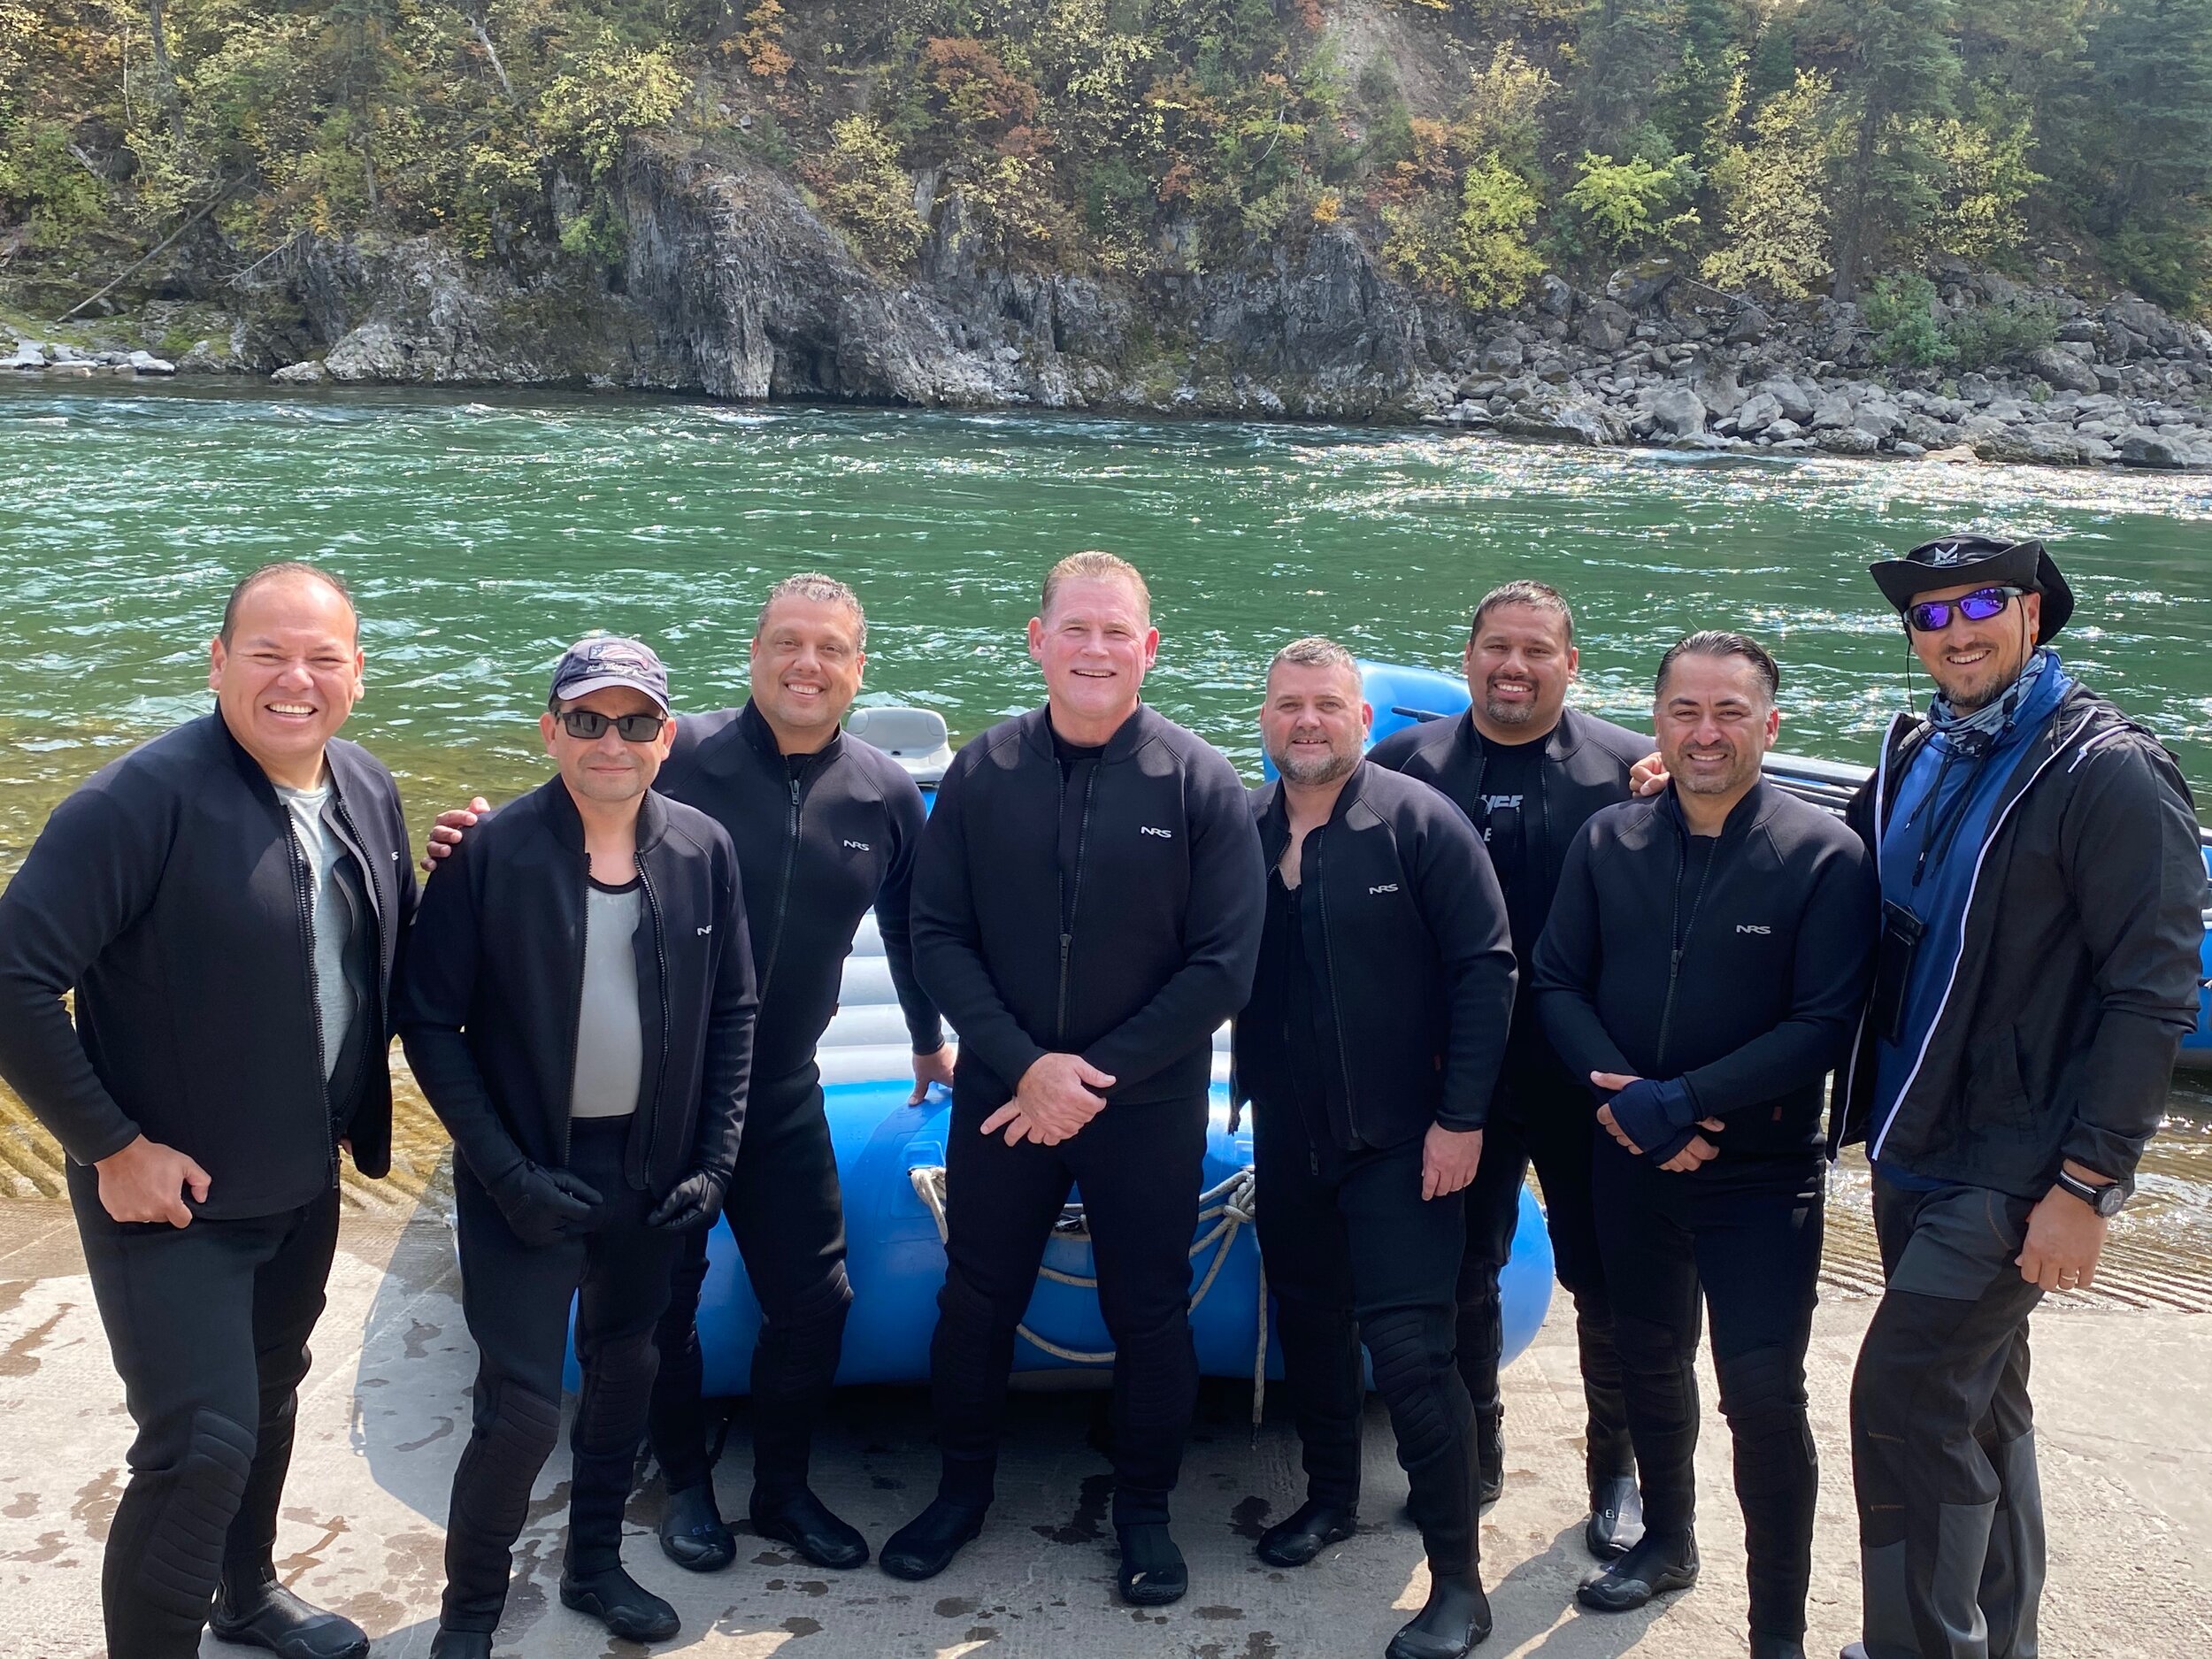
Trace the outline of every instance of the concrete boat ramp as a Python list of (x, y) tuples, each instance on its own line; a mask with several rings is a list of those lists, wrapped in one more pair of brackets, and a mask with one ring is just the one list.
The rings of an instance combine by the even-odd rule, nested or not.
[[(1273, 1572), (1250, 1555), (1251, 1538), (1298, 1500), (1296, 1444), (1279, 1394), (1255, 1442), (1245, 1387), (1210, 1383), (1177, 1507), (1194, 1586), (1184, 1603), (1156, 1613), (1121, 1607), (1113, 1595), (1106, 1466), (1094, 1447), (1100, 1395), (1069, 1392), (1019, 1395), (991, 1530), (937, 1581), (904, 1585), (874, 1570), (828, 1574), (749, 1534), (726, 1573), (696, 1578), (664, 1561), (651, 1536), (660, 1494), (650, 1482), (634, 1499), (628, 1558), (636, 1575), (678, 1606), (684, 1633), (651, 1651), (721, 1659), (951, 1659), (963, 1655), (1294, 1659), (1376, 1655), (1425, 1589), (1417, 1538), (1398, 1512), (1403, 1492), (1380, 1409), (1370, 1409), (1364, 1532), (1302, 1572)], [(401, 1210), (350, 1210), (305, 1392), (279, 1561), (288, 1582), (370, 1630), (377, 1659), (417, 1659), (434, 1631), (448, 1481), (464, 1440), (472, 1363), (442, 1206), (432, 1194)], [(2212, 1316), (2078, 1302), (2038, 1316), (2035, 1370), (2051, 1539), (2045, 1655), (2170, 1659), (2212, 1647)], [(73, 1659), (101, 1652), (97, 1573), (130, 1434), (65, 1205), (0, 1201), (0, 1653), (9, 1659)], [(1741, 1543), (1709, 1372), (1700, 1476), (1706, 1508), (1704, 1581), (1657, 1611), (1614, 1618), (1576, 1613), (1571, 1588), (1590, 1565), (1579, 1545), (1579, 1399), (1565, 1298), (1556, 1296), (1544, 1333), (1507, 1376), (1509, 1488), (1484, 1527), (1485, 1563), (1499, 1624), (1484, 1655), (1721, 1659), (1743, 1653)], [(878, 1542), (927, 1497), (935, 1467), (919, 1390), (841, 1393), (818, 1464), (823, 1495)], [(1855, 1634), (1854, 1532), (1843, 1428), (1850, 1362), (1874, 1303), (1847, 1283), (1829, 1287), (1816, 1331), (1811, 1387), (1824, 1470), (1809, 1651), (1817, 1659)], [(565, 1453), (543, 1473), (499, 1648), (503, 1659), (606, 1659), (647, 1653), (559, 1606), (554, 1593), (565, 1522)], [(741, 1415), (719, 1475), (725, 1512), (742, 1516), (747, 1465)], [(250, 1653), (208, 1639), (204, 1659)]]

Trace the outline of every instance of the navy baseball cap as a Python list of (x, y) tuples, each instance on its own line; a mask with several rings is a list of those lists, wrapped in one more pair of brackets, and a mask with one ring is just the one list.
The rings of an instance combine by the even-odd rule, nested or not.
[(667, 671), (654, 650), (638, 641), (608, 635), (595, 635), (576, 642), (565, 653), (552, 677), (551, 697), (564, 701), (579, 697), (603, 688), (629, 686), (652, 697), (664, 714), (670, 711)]

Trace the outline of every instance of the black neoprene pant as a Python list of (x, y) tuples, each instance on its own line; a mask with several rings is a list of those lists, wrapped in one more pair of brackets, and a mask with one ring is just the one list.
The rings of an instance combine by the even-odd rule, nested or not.
[[(724, 1210), (763, 1316), (750, 1376), (755, 1487), (761, 1498), (782, 1497), (806, 1486), (811, 1443), (822, 1404), (834, 1380), (851, 1294), (845, 1270), (846, 1242), (841, 1188), (817, 1069), (810, 1064), (794, 1077), (753, 1084), (741, 1151)], [(707, 1270), (708, 1229), (682, 1234), (669, 1303), (656, 1332), (660, 1363), (652, 1395), (650, 1440), (670, 1490), (698, 1486), (710, 1476), (697, 1319), (701, 1287)]]
[(250, 1582), (268, 1571), (292, 1445), (296, 1389), (311, 1364), (307, 1340), (321, 1311), (337, 1233), (339, 1202), (335, 1187), (307, 1206), (245, 1220), (196, 1219), (186, 1227), (114, 1222), (99, 1203), (96, 1172), (71, 1162), (66, 1174), (94, 1292), (137, 1434), (127, 1455), (131, 1474), (111, 1525), (103, 1565), (102, 1593), (109, 1651), (119, 1659), (193, 1659), (219, 1581)]
[(1497, 1409), (1502, 1341), (1499, 1279), (1510, 1256), (1518, 1221), (1523, 1183), (1532, 1163), (1538, 1175), (1556, 1277), (1572, 1298), (1587, 1416), (1586, 1463), (1590, 1485), (1629, 1474), (1632, 1459), (1613, 1333), (1613, 1318), (1590, 1191), (1595, 1102), (1587, 1090), (1570, 1086), (1544, 1092), (1501, 1087), (1491, 1111), (1477, 1175), (1466, 1191), (1466, 1248), (1458, 1285), (1457, 1363), (1478, 1412)]
[(1199, 1373), (1187, 1306), (1207, 1125), (1206, 1097), (1134, 1105), (1110, 1103), (1070, 1140), (1050, 1148), (979, 1133), (985, 1111), (955, 1099), (947, 1150), (948, 1267), (932, 1348), (932, 1396), (942, 1456), (941, 1496), (979, 1508), (993, 1498), (998, 1435), (1018, 1325), (1034, 1292), (1045, 1248), (1072, 1184), (1079, 1183), (1089, 1226), (1102, 1314), (1116, 1349), (1111, 1409), (1115, 1524), (1165, 1522), (1196, 1397)]
[(442, 1624), (456, 1631), (495, 1631), (505, 1602), (512, 1547), (525, 1523), (532, 1485), (556, 1441), (572, 1301), (577, 1309), (575, 1340), (584, 1381), (572, 1433), (571, 1527), (564, 1571), (587, 1576), (618, 1564), (622, 1518), (645, 1425), (656, 1362), (651, 1333), (665, 1302), (679, 1235), (646, 1227), (652, 1196), (627, 1186), (623, 1168), (629, 1118), (576, 1120), (567, 1167), (598, 1191), (603, 1202), (566, 1235), (544, 1247), (524, 1245), (465, 1164), (457, 1163), (455, 1182), (465, 1317), (480, 1349), (471, 1437), (457, 1467), (449, 1520)]
[(1359, 1499), (1363, 1340), (1395, 1433), (1398, 1456), (1409, 1479), (1409, 1503), (1434, 1571), (1471, 1573), (1479, 1563), (1478, 1496), (1471, 1405), (1454, 1360), (1455, 1289), (1464, 1245), (1464, 1207), (1455, 1197), (1423, 1201), (1421, 1138), (1386, 1149), (1345, 1151), (1313, 1141), (1296, 1107), (1255, 1102), (1253, 1110), (1259, 1235), (1312, 1500), (1353, 1508)]
[(1647, 1534), (1660, 1538), (1689, 1529), (1694, 1518), (1694, 1458), (1700, 1419), (1694, 1362), (1702, 1311), (1709, 1310), (1720, 1409), (1732, 1432), (1735, 1484), (1745, 1526), (1751, 1631), (1784, 1638), (1804, 1633), (1818, 1464), (1807, 1420), (1804, 1365), (1815, 1307), (1823, 1231), (1824, 1163), (1817, 1150), (1792, 1158), (1714, 1164), (1694, 1174), (1666, 1172), (1601, 1133), (1595, 1137), (1593, 1184)]

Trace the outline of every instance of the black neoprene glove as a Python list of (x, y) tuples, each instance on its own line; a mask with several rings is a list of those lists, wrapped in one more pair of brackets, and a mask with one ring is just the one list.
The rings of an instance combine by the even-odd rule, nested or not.
[(571, 1224), (587, 1219), (603, 1200), (597, 1190), (569, 1171), (546, 1168), (525, 1159), (486, 1187), (518, 1239), (529, 1248), (542, 1248), (568, 1234)]
[(722, 1179), (706, 1171), (695, 1171), (680, 1180), (647, 1217), (647, 1225), (658, 1230), (680, 1231), (711, 1225), (722, 1210), (725, 1188)]

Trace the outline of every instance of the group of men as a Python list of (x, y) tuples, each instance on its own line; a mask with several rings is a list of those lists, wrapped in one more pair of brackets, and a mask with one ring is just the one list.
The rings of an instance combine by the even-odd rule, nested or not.
[(1588, 1412), (1586, 1608), (1625, 1610), (1694, 1583), (1695, 1354), (1707, 1314), (1745, 1525), (1753, 1659), (1801, 1656), (1817, 1475), (1804, 1381), (1832, 1148), (1867, 1141), (1886, 1284), (1851, 1402), (1867, 1659), (2032, 1659), (2043, 1553), (2027, 1384), (2027, 1316), (2045, 1293), (2089, 1284), (2194, 1015), (2205, 874), (2189, 791), (2157, 741), (2070, 676), (2049, 647), (2074, 601), (2040, 544), (1957, 535), (1873, 566), (1938, 694), (1891, 728), (1874, 778), (1841, 821), (1765, 782), (1781, 671), (1742, 634), (1694, 633), (1659, 661), (1649, 740), (1565, 706), (1578, 659), (1569, 603), (1543, 583), (1510, 581), (1476, 607), (1463, 660), (1472, 706), (1366, 746), (1371, 717), (1352, 657), (1316, 637), (1275, 653), (1259, 720), (1274, 780), (1248, 792), (1218, 751), (1141, 701), (1159, 643), (1143, 577), (1111, 554), (1074, 554), (1048, 573), (1027, 638), (1048, 700), (960, 749), (929, 812), (904, 770), (841, 729), (866, 661), (860, 601), (824, 575), (782, 581), (761, 608), (743, 708), (677, 718), (663, 663), (641, 642), (595, 635), (562, 657), (539, 726), (557, 775), (505, 807), (443, 813), (420, 892), (390, 774), (337, 733), (363, 688), (357, 618), (342, 583), (308, 565), (270, 565), (238, 583), (211, 652), (216, 708), (100, 771), (59, 808), (0, 900), (0, 1071), (63, 1142), (89, 1272), (138, 1433), (103, 1567), (107, 1638), (117, 1659), (195, 1655), (204, 1629), (296, 1659), (358, 1659), (367, 1637), (281, 1585), (272, 1557), (295, 1404), (336, 1236), (339, 1154), (372, 1177), (389, 1164), (391, 1035), (452, 1136), (465, 1310), (481, 1361), (449, 1517), (439, 1659), (488, 1655), (534, 1482), (557, 1438), (571, 1302), (580, 1370), (562, 1601), (637, 1641), (676, 1635), (678, 1615), (622, 1567), (622, 1514), (647, 1440), (668, 1488), (660, 1544), (685, 1569), (725, 1569), (736, 1552), (714, 1497), (695, 1321), (709, 1227), (727, 1218), (764, 1317), (752, 1372), (753, 1527), (826, 1568), (861, 1565), (871, 1547), (809, 1484), (814, 1422), (835, 1373), (848, 1303), (841, 1202), (815, 1060), (857, 926), (875, 910), (923, 1090), (949, 1082), (945, 1281), (930, 1361), (941, 1470), (937, 1495), (878, 1553), (887, 1573), (932, 1578), (986, 1526), (1016, 1332), (1070, 1189), (1079, 1184), (1115, 1363), (1110, 1425), (1120, 1595), (1143, 1608), (1187, 1591), (1169, 1510), (1198, 1386), (1187, 1307), (1215, 1031), (1233, 1019), (1233, 1102), (1252, 1111), (1260, 1236), (1307, 1478), (1306, 1499), (1257, 1542), (1268, 1563), (1303, 1567), (1356, 1526), (1365, 1362), (1391, 1419), (1431, 1586), (1393, 1659), (1456, 1659), (1489, 1634), (1479, 1519), (1504, 1484), (1498, 1283), (1532, 1164), (1576, 1327)]

